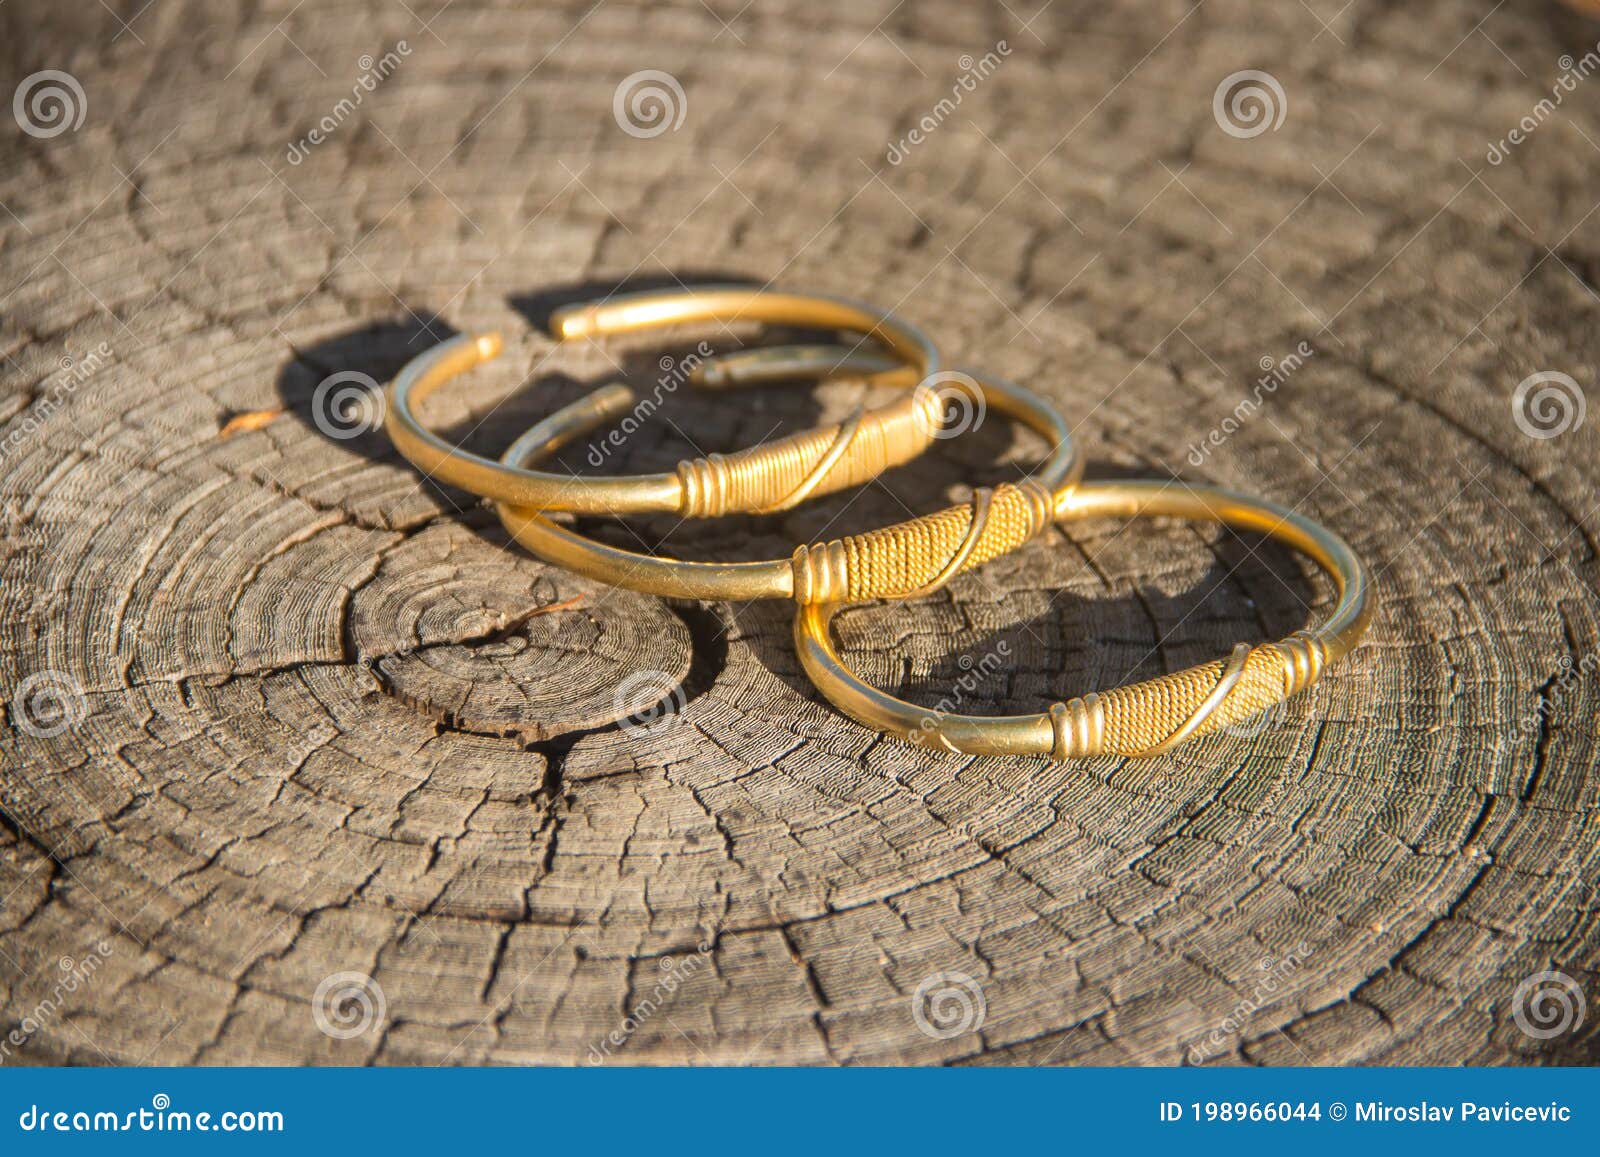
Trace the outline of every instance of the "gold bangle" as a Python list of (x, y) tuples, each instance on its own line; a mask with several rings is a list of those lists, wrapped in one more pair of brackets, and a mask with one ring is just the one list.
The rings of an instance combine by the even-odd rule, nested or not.
[(1311, 520), (1279, 505), (1218, 488), (1142, 480), (1086, 483), (1057, 497), (1055, 518), (1171, 516), (1212, 521), (1268, 535), (1309, 556), (1331, 576), (1338, 590), (1338, 602), (1326, 622), (1271, 644), (1237, 646), (1228, 658), (1140, 683), (1055, 704), (1043, 714), (997, 717), (962, 715), (921, 708), (875, 689), (844, 665), (831, 639), (830, 623), (841, 603), (805, 605), (798, 610), (793, 633), (801, 662), (811, 680), (835, 707), (868, 726), (940, 749), (980, 755), (1043, 755), (1060, 760), (1108, 754), (1140, 758), (1162, 754), (1186, 739), (1232, 725), (1300, 691), (1359, 642), (1375, 610), (1369, 579), (1361, 560), (1343, 539)]
[[(632, 476), (567, 476), (524, 469), (462, 451), (425, 427), (416, 416), (415, 407), (450, 379), (498, 355), (502, 345), (498, 334), (456, 336), (410, 361), (388, 387), (385, 428), (400, 453), (426, 475), (485, 497), (543, 510), (596, 514), (675, 512), (685, 517), (711, 517), (738, 512), (765, 513), (785, 510), (808, 498), (858, 485), (919, 455), (935, 441), (944, 420), (944, 399), (934, 390), (920, 390), (870, 410), (859, 410), (844, 422), (799, 433), (728, 455), (713, 454), (679, 463), (675, 473)], [(831, 298), (734, 287), (623, 295), (556, 311), (549, 322), (553, 336), (567, 341), (693, 322), (747, 320), (857, 332), (875, 338), (914, 370), (917, 382), (938, 368), (938, 355), (929, 340), (916, 329), (866, 306)], [(597, 415), (620, 416), (632, 401), (631, 391), (617, 384), (595, 392), (581, 404)]]
[[(1077, 483), (1084, 467), (1065, 421), (1050, 403), (1018, 385), (991, 378), (963, 374), (950, 377), (973, 383), (986, 406), (1041, 433), (1051, 449), (1045, 461), (1024, 481), (977, 492), (972, 502), (879, 530), (797, 548), (791, 558), (756, 562), (713, 563), (646, 555), (608, 546), (551, 522), (536, 509), (498, 501), (500, 518), (514, 539), (540, 559), (608, 584), (663, 597), (733, 600), (792, 597), (801, 603), (902, 597), (939, 588), (955, 574), (1014, 549), (1045, 530), (1062, 495)], [(835, 347), (789, 347), (709, 360), (703, 369), (706, 381), (725, 386), (779, 372), (789, 378), (824, 376), (837, 370), (905, 375), (906, 367), (892, 369), (879, 359), (861, 358)], [(502, 462), (517, 466), (545, 456), (615, 418), (627, 404), (626, 394), (602, 390), (553, 414), (524, 433), (503, 455)]]

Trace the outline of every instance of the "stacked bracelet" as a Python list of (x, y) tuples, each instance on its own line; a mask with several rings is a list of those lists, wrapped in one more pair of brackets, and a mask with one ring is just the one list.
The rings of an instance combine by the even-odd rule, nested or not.
[[(425, 475), (483, 496), (535, 510), (609, 514), (665, 511), (692, 517), (784, 510), (808, 498), (857, 485), (917, 456), (931, 445), (943, 421), (943, 399), (931, 391), (915, 392), (876, 409), (859, 411), (844, 423), (796, 434), (730, 455), (714, 455), (682, 462), (674, 473), (636, 476), (565, 476), (521, 468), (465, 452), (423, 426), (415, 407), (452, 378), (498, 355), (502, 344), (497, 334), (453, 338), (408, 363), (388, 389), (385, 426), (398, 450)], [(924, 376), (938, 367), (937, 353), (922, 334), (867, 307), (835, 299), (738, 288), (714, 288), (675, 293), (635, 294), (557, 312), (550, 322), (554, 336), (566, 341), (692, 322), (770, 321), (859, 332), (878, 341)], [(618, 415), (633, 398), (624, 386), (599, 390), (587, 400), (597, 414)]]
[[(692, 322), (758, 321), (857, 333), (883, 347), (881, 352), (825, 345), (770, 348), (713, 357), (694, 371), (695, 385), (708, 389), (849, 374), (913, 390), (888, 405), (858, 410), (845, 421), (730, 454), (687, 460), (673, 474), (579, 477), (536, 470), (534, 464), (628, 413), (634, 396), (622, 385), (606, 386), (548, 416), (516, 439), (497, 462), (455, 448), (419, 423), (413, 407), (448, 380), (498, 353), (496, 336), (459, 337), (413, 360), (390, 386), (387, 427), (400, 452), (427, 474), (491, 499), (512, 538), (541, 559), (607, 583), (661, 596), (702, 599), (788, 598), (797, 604), (793, 636), (803, 668), (825, 697), (850, 718), (918, 743), (970, 754), (1045, 756), (1064, 760), (1100, 755), (1156, 757), (1188, 739), (1236, 724), (1301, 691), (1358, 643), (1374, 614), (1370, 580), (1358, 556), (1339, 536), (1291, 509), (1219, 488), (1158, 481), (1081, 482), (1083, 465), (1065, 421), (1049, 403), (1021, 386), (980, 374), (937, 373), (938, 354), (918, 331), (867, 307), (834, 299), (736, 287), (631, 295), (556, 312), (551, 330), (567, 341)], [(982, 717), (925, 710), (872, 687), (846, 666), (833, 644), (829, 625), (841, 608), (871, 600), (916, 598), (1042, 534), (1051, 524), (1084, 518), (1155, 516), (1205, 520), (1266, 534), (1309, 556), (1332, 578), (1339, 596), (1329, 618), (1275, 643), (1237, 645), (1228, 657), (1160, 678), (1067, 700), (1035, 715)], [(546, 513), (675, 512), (685, 517), (774, 512), (867, 481), (923, 452), (940, 436), (946, 397), (929, 383), (954, 379), (972, 402), (1010, 417), (1044, 437), (1050, 449), (1038, 468), (1020, 481), (977, 490), (970, 502), (883, 528), (797, 548), (789, 558), (731, 563), (690, 561), (614, 548), (548, 520)]]
[(871, 687), (846, 666), (832, 643), (829, 625), (841, 604), (807, 605), (798, 610), (794, 629), (795, 643), (807, 675), (836, 707), (862, 723), (938, 748), (974, 754), (1044, 755), (1065, 760), (1104, 754), (1143, 757), (1161, 755), (1184, 740), (1238, 723), (1309, 686), (1326, 666), (1352, 649), (1365, 631), (1373, 612), (1369, 578), (1360, 559), (1343, 539), (1294, 511), (1224, 489), (1145, 480), (1083, 484), (1057, 501), (1056, 519), (1169, 516), (1219, 522), (1238, 529), (1263, 533), (1311, 557), (1334, 580), (1339, 601), (1326, 621), (1273, 644), (1236, 646), (1228, 658), (1103, 693), (1093, 693), (1052, 705), (1046, 713), (991, 718), (928, 711)]

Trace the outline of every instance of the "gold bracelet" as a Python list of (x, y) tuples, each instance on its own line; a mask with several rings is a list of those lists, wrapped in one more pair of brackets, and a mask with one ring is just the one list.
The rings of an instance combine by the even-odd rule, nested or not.
[(1172, 516), (1213, 521), (1268, 535), (1309, 556), (1331, 576), (1338, 590), (1338, 601), (1327, 621), (1275, 643), (1236, 646), (1229, 657), (1170, 675), (1052, 705), (1045, 714), (987, 717), (945, 713), (915, 706), (869, 686), (845, 665), (832, 643), (829, 624), (841, 603), (803, 605), (797, 612), (793, 636), (806, 674), (836, 708), (867, 725), (939, 749), (982, 755), (1042, 755), (1061, 760), (1108, 754), (1140, 758), (1163, 754), (1186, 739), (1231, 726), (1306, 688), (1328, 664), (1348, 653), (1364, 634), (1375, 609), (1368, 575), (1358, 556), (1340, 536), (1286, 508), (1220, 488), (1144, 480), (1085, 483), (1056, 497), (1055, 518)]
[[(502, 522), (516, 541), (542, 560), (609, 584), (657, 596), (741, 601), (764, 598), (794, 598), (800, 604), (904, 597), (935, 591), (957, 573), (1013, 550), (1045, 530), (1061, 497), (1080, 479), (1084, 467), (1065, 421), (1051, 404), (1021, 386), (988, 377), (962, 374), (949, 376), (975, 385), (984, 405), (1041, 433), (1051, 449), (1045, 461), (1023, 481), (977, 491), (971, 502), (882, 529), (797, 548), (791, 558), (756, 562), (710, 563), (641, 554), (608, 546), (549, 521), (536, 508), (496, 502)], [(834, 347), (808, 346), (756, 351), (709, 360), (702, 370), (707, 383), (734, 385), (770, 377), (798, 378), (823, 376), (840, 370), (903, 378), (915, 371)], [(514, 466), (537, 460), (615, 419), (628, 403), (626, 392), (602, 390), (555, 413), (528, 430), (507, 449), (501, 461)]]
[[(597, 514), (675, 512), (685, 517), (714, 517), (731, 513), (768, 513), (788, 509), (809, 498), (856, 486), (923, 453), (937, 437), (944, 421), (944, 398), (935, 390), (921, 389), (878, 408), (858, 410), (842, 423), (798, 433), (729, 455), (713, 454), (679, 463), (675, 473), (634, 476), (567, 476), (524, 469), (465, 452), (421, 425), (414, 408), (448, 380), (498, 355), (502, 345), (498, 334), (456, 336), (410, 361), (388, 387), (385, 428), (400, 453), (428, 476), (485, 497), (541, 510)], [(553, 336), (568, 341), (692, 322), (746, 320), (855, 332), (875, 338), (915, 371), (913, 383), (938, 370), (938, 352), (921, 332), (868, 306), (830, 298), (733, 287), (623, 295), (556, 311), (550, 323)], [(578, 404), (596, 415), (620, 416), (633, 401), (628, 388), (613, 384)]]

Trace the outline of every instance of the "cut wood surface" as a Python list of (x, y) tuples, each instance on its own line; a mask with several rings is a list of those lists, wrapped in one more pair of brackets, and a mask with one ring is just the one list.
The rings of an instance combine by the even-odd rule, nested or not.
[[(582, 0), (533, 5), (12, 1), (1, 8), (0, 165), (0, 1063), (1414, 1064), (1588, 1062), (1600, 1049), (1597, 491), (1600, 420), (1581, 421), (1600, 352), (1600, 82), (1594, 22), (1556, 3), (1166, 0), (1136, 5)], [(553, 306), (618, 289), (712, 280), (817, 290), (872, 301), (929, 330), (949, 359), (1029, 384), (1064, 408), (1097, 476), (1180, 476), (1249, 490), (1326, 522), (1372, 565), (1381, 605), (1366, 644), (1268, 719), (1146, 761), (975, 758), (920, 750), (841, 718), (808, 686), (793, 653), (787, 604), (675, 604), (573, 577), (515, 549), (483, 502), (422, 479), (372, 426), (371, 382), (452, 332), (500, 330), (507, 353), (429, 405), (434, 425), (491, 456), (552, 407), (619, 378), (662, 404), (616, 445), (567, 451), (573, 469), (642, 472), (845, 416), (864, 394), (858, 382), (708, 395), (658, 385), (692, 348), (795, 338), (739, 326), (560, 348), (539, 327)], [(1306, 562), (1265, 542), (1168, 522), (1072, 524), (920, 601), (844, 612), (837, 637), (864, 675), (925, 705), (1006, 714), (1208, 660), (1314, 621), (1333, 595)], [(994, 416), (877, 483), (765, 519), (583, 521), (607, 542), (698, 559), (759, 559), (924, 512), (1026, 470), (1043, 448)]]

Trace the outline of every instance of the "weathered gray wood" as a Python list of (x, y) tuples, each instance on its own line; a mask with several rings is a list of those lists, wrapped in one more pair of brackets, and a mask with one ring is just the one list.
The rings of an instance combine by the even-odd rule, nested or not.
[[(1596, 385), (1600, 81), (1586, 80), (1498, 167), (1483, 158), (1599, 38), (1600, 26), (1557, 8), (1466, 3), (853, 4), (479, 5), (221, 8), (178, 0), (89, 6), (14, 0), (0, 8), (3, 96), (41, 68), (70, 71), (88, 100), (83, 126), (48, 140), (0, 131), (0, 507), (4, 526), (0, 621), (0, 1030), (30, 1035), (4, 1062), (586, 1062), (598, 1054), (649, 1063), (1494, 1063), (1592, 1060), (1593, 1024), (1540, 1041), (1511, 1016), (1519, 981), (1554, 968), (1598, 996), (1596, 421), (1538, 440), (1513, 421), (1513, 390), (1539, 370)], [(479, 503), (420, 481), (375, 433), (337, 441), (312, 421), (317, 384), (340, 370), (385, 377), (436, 334), (499, 327), (509, 353), (437, 408), (437, 421), (491, 454), (535, 416), (620, 372), (648, 391), (663, 349), (643, 342), (558, 351), (527, 320), (568, 288), (694, 272), (870, 298), (931, 329), (951, 356), (1032, 384), (1073, 414), (1096, 472), (1184, 472), (1291, 503), (1344, 532), (1376, 569), (1383, 604), (1368, 644), (1258, 734), (1217, 737), (1152, 762), (971, 759), (922, 753), (840, 719), (803, 682), (783, 605), (672, 606), (556, 573), (514, 550)], [(1003, 642), (1007, 661), (968, 694), (974, 710), (1006, 711), (1192, 663), (1298, 626), (1330, 596), (1290, 555), (1188, 527), (1074, 525), (920, 603), (846, 613), (840, 639), (867, 673), (932, 705)], [(995, 419), (878, 485), (771, 519), (591, 526), (618, 544), (661, 541), (686, 557), (757, 558), (936, 507), (968, 484), (1011, 476), (1038, 449)], [(845, 413), (857, 392), (845, 384), (729, 400), (676, 393), (607, 465), (641, 471)], [(623, 133), (611, 111), (618, 82), (644, 68), (673, 73), (688, 102), (681, 128), (646, 140)], [(1212, 116), (1220, 79), (1249, 67), (1272, 73), (1288, 104), (1277, 130), (1231, 137)], [(940, 971), (973, 977), (987, 1008), (981, 1026), (944, 1039), (918, 1029), (912, 994)], [(1010, 53), (898, 167), (884, 156), (1002, 38)], [(84, 716), (55, 736), (29, 734), (18, 688), (52, 671)], [(1186, 459), (1303, 340), (1314, 352), (1217, 448)], [(324, 1033), (362, 1010), (317, 990), (340, 972), (369, 976), (383, 1012), (355, 1036)], [(405, 39), (410, 53), (347, 119), (334, 111), (364, 66)], [(285, 153), (326, 115), (341, 119), (299, 165)], [(617, 723), (678, 700), (684, 709), (649, 728)], [(98, 963), (56, 1006), (54, 985)]]

